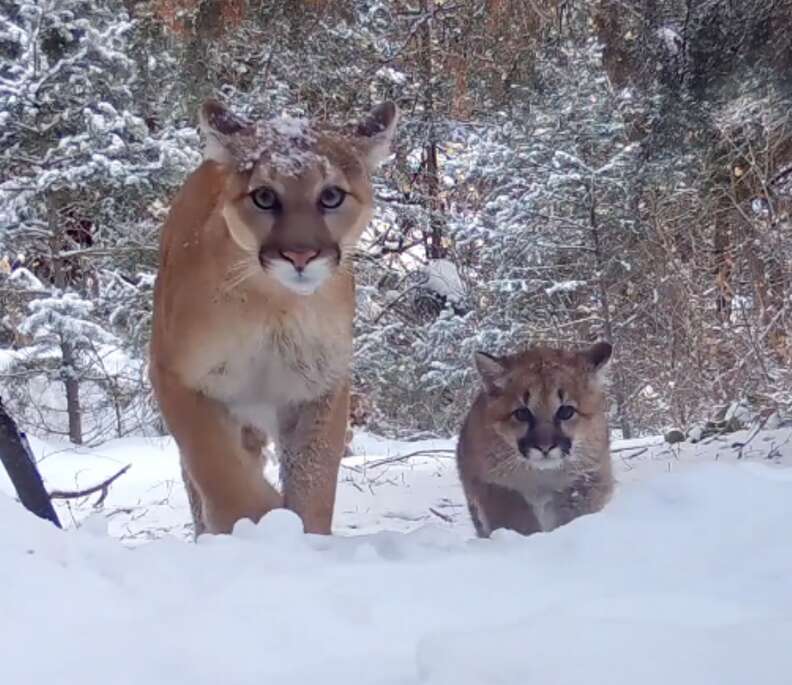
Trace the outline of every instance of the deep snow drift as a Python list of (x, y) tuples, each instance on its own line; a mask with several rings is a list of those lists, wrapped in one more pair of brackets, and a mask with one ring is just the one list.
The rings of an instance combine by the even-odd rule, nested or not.
[[(378, 465), (361, 457), (347, 460), (336, 527), (342, 535), (326, 538), (301, 535), (296, 516), (277, 511), (258, 524), (240, 523), (234, 535), (203, 539), (195, 546), (169, 535), (128, 548), (106, 534), (108, 522), (122, 538), (135, 520), (171, 522), (160, 527), (181, 534), (184, 514), (176, 484), (169, 499), (156, 481), (172, 466), (172, 446), (160, 442), (160, 453), (142, 455), (151, 441), (129, 441), (106, 448), (105, 475), (127, 457), (134, 465), (108, 500), (104, 514), (85, 518), (86, 506), (74, 513), (82, 527), (63, 533), (25, 513), (11, 498), (0, 496), (0, 682), (21, 685), (60, 683), (87, 685), (240, 685), (268, 683), (510, 684), (705, 685), (786, 684), (792, 672), (792, 470), (770, 464), (788, 454), (790, 432), (774, 431), (755, 437), (736, 464), (732, 435), (716, 463), (714, 444), (670, 452), (664, 444), (620, 444), (614, 456), (621, 484), (607, 509), (556, 531), (527, 538), (504, 532), (487, 541), (472, 540), (450, 461), (443, 452)], [(49, 481), (83, 461), (82, 486), (99, 477), (97, 450), (48, 456), (41, 465)], [(360, 435), (356, 445), (379, 458), (420, 449), (446, 449), (448, 445), (404, 445)], [(133, 513), (116, 513), (126, 499)]]

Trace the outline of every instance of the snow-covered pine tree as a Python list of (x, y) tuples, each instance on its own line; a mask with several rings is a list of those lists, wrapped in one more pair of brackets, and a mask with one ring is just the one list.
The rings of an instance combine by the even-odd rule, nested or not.
[[(66, 435), (76, 444), (125, 433), (123, 415), (128, 407), (123, 397), (124, 383), (132, 372), (128, 364), (118, 363), (123, 357), (119, 340), (106, 329), (93, 313), (94, 305), (73, 292), (55, 292), (33, 299), (28, 306), (28, 316), (20, 323), (19, 332), (29, 343), (15, 352), (12, 363), (4, 370), (6, 392), (25, 423), (47, 431)], [(113, 425), (113, 415), (119, 420)]]
[[(2, 82), (0, 94), (0, 216), (2, 248), (37, 277), (45, 291), (54, 288), (65, 294), (57, 296), (64, 306), (75, 298), (94, 307), (95, 314), (106, 319), (105, 330), (116, 325), (132, 355), (143, 355), (151, 279), (156, 263), (156, 237), (163, 211), (162, 202), (185, 172), (198, 160), (195, 127), (158, 130), (144, 117), (146, 109), (137, 95), (142, 91), (139, 66), (133, 59), (137, 25), (127, 15), (124, 2), (107, 0), (9, 0), (0, 4), (0, 48), (6, 58), (0, 67)], [(1, 296), (4, 304), (38, 297), (41, 293), (13, 292), (20, 280), (11, 279)], [(64, 331), (64, 354), (68, 357), (69, 341)], [(80, 437), (73, 425), (72, 438)]]

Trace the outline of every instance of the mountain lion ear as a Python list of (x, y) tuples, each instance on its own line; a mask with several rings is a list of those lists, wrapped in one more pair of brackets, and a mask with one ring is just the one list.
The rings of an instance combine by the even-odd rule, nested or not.
[(356, 135), (362, 142), (369, 169), (373, 171), (391, 152), (391, 143), (399, 118), (399, 110), (395, 103), (388, 101), (377, 106), (361, 121), (357, 124)]
[(204, 151), (204, 159), (210, 159), (222, 163), (227, 163), (234, 158), (232, 141), (240, 134), (249, 131), (251, 127), (250, 123), (233, 113), (220, 102), (214, 99), (208, 99), (202, 105), (199, 112), (200, 128), (206, 139), (206, 143)]
[(612, 344), (603, 341), (595, 343), (581, 354), (591, 367), (592, 372), (599, 377), (603, 374), (605, 366), (610, 359), (612, 354)]
[(507, 367), (503, 359), (491, 355), (477, 350), (474, 355), (474, 359), (477, 371), (487, 392), (491, 394), (496, 394), (504, 389), (506, 383), (506, 378), (508, 371)]

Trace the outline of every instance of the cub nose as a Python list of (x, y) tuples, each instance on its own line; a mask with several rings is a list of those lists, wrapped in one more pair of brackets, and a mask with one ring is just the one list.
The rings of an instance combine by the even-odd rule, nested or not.
[(550, 452), (557, 447), (564, 456), (568, 455), (571, 449), (571, 442), (566, 436), (553, 436), (549, 438), (546, 436), (538, 436), (529, 434), (522, 438), (518, 442), (518, 449), (525, 457), (529, 457), (531, 448), (541, 452), (544, 457), (548, 457)]
[(558, 447), (558, 443), (554, 443), (547, 445), (537, 445), (536, 447), (546, 458), (554, 448)]
[(295, 269), (299, 272), (303, 271), (309, 262), (310, 262), (318, 256), (320, 252), (319, 250), (293, 250), (289, 251), (281, 251), (280, 254), (283, 258), (289, 261), (294, 265)]

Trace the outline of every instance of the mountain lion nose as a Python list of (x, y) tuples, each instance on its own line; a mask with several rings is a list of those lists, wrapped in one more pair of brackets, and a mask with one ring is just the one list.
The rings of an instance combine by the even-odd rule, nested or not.
[(543, 434), (539, 431), (537, 432), (530, 432), (518, 441), (518, 449), (524, 456), (528, 457), (531, 449), (539, 451), (544, 457), (548, 457), (553, 449), (558, 448), (564, 456), (569, 455), (571, 448), (571, 440), (565, 436), (556, 434)]
[(560, 446), (555, 442), (541, 442), (534, 440), (527, 440), (521, 450), (526, 457), (529, 453), (530, 449), (534, 449), (538, 451), (546, 458), (553, 449)]
[(319, 250), (304, 250), (298, 251), (281, 251), (280, 253), (283, 258), (289, 261), (294, 265), (295, 269), (299, 272), (303, 271), (309, 262), (316, 258), (320, 252)]

